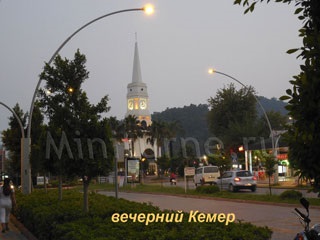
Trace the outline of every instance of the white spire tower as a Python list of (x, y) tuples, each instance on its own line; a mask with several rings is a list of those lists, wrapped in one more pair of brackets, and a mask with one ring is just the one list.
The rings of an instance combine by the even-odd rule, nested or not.
[[(149, 110), (149, 98), (147, 90), (147, 85), (142, 81), (142, 77), (139, 56), (137, 39), (135, 43), (134, 54), (133, 67), (132, 78), (132, 82), (127, 85), (127, 108), (126, 117), (132, 115), (136, 117), (140, 122), (141, 126), (150, 126), (152, 122), (151, 121), (151, 116)], [(145, 135), (139, 138), (134, 141), (129, 140), (128, 147), (130, 153), (132, 157), (143, 158), (147, 160), (149, 164), (147, 171), (151, 174), (157, 174), (158, 170), (156, 161), (157, 159), (158, 149), (156, 141), (152, 146), (147, 140), (147, 136)], [(131, 149), (133, 151), (131, 154)]]
[(150, 125), (151, 123), (151, 116), (149, 110), (149, 99), (147, 90), (147, 86), (142, 80), (141, 70), (139, 56), (138, 47), (138, 43), (135, 41), (134, 59), (133, 63), (132, 82), (128, 84), (127, 89), (127, 109), (126, 116), (131, 115), (136, 116), (139, 121), (143, 124)]

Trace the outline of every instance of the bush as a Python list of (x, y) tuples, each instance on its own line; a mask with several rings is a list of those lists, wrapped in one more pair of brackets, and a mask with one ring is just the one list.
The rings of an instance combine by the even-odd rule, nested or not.
[(138, 239), (158, 240), (175, 239), (222, 239), (226, 240), (241, 239), (250, 239), (263, 240), (270, 239), (272, 233), (270, 229), (266, 227), (258, 227), (248, 223), (231, 223), (227, 224), (218, 222), (189, 222), (189, 213), (178, 213), (179, 215), (183, 214), (182, 222), (178, 222), (173, 220), (152, 222), (147, 225), (146, 222), (130, 219), (117, 222), (112, 221), (112, 215), (115, 213), (124, 214), (145, 213), (145, 215), (152, 213), (159, 214), (163, 213), (168, 215), (177, 213), (172, 211), (167, 211), (163, 212), (157, 207), (153, 206), (105, 196), (98, 194), (90, 194), (89, 199), (89, 206), (90, 212), (86, 214), (82, 212), (82, 194), (73, 190), (65, 190), (63, 193), (63, 200), (58, 202), (58, 192), (55, 190), (51, 190), (47, 193), (38, 190), (28, 195), (24, 195), (17, 193), (18, 208), (15, 213), (17, 218), (40, 240), (101, 240)]
[(282, 192), (279, 197), (282, 199), (287, 199), (298, 200), (302, 197), (302, 193), (298, 191), (294, 190), (287, 190), (283, 192)]
[(206, 194), (211, 194), (215, 193), (220, 192), (220, 188), (218, 186), (214, 185), (210, 185), (208, 186), (197, 186), (196, 191), (196, 192)]

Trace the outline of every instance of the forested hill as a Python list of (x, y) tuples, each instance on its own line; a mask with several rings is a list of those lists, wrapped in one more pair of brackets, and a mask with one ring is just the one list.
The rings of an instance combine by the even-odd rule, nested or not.
[[(272, 110), (276, 112), (280, 112), (282, 115), (286, 115), (287, 113), (287, 109), (286, 111), (285, 106), (288, 104), (284, 102), (276, 99), (277, 98), (272, 98), (270, 99), (260, 96), (258, 98), (260, 102), (263, 107), (267, 112)], [(260, 114), (261, 112), (261, 108), (258, 107), (257, 109)]]
[(165, 111), (152, 114), (152, 120), (158, 121), (171, 122), (175, 121), (179, 122), (180, 126), (183, 130), (183, 132), (179, 133), (179, 136), (196, 137), (199, 139), (206, 139), (208, 136), (207, 115), (209, 110), (208, 105), (204, 104), (196, 105), (192, 104), (189, 106), (185, 106), (182, 108), (167, 108)]
[[(189, 106), (185, 106), (181, 108), (168, 108), (162, 112), (156, 112), (152, 114), (152, 120), (169, 122), (178, 121), (184, 131), (184, 132), (178, 135), (188, 137), (194, 137), (198, 139), (206, 139), (209, 135), (208, 127), (207, 122), (207, 114), (209, 109), (207, 104), (203, 104), (197, 105), (192, 104)], [(260, 102), (263, 107), (267, 112), (272, 110), (280, 113), (284, 115), (288, 113), (285, 108), (286, 103), (278, 100), (275, 98), (270, 99), (263, 97), (258, 97)], [(257, 103), (257, 109), (259, 114), (263, 114), (261, 108)]]

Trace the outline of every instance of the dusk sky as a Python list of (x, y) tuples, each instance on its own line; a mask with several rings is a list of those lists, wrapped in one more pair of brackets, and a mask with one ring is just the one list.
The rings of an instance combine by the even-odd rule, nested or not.
[[(77, 49), (87, 57), (87, 69), (90, 73), (89, 78), (83, 86), (91, 102), (96, 103), (105, 95), (109, 95), (111, 110), (107, 115), (123, 119), (126, 112), (126, 103), (127, 85), (132, 79), (133, 58), (136, 35), (139, 49), (142, 79), (147, 84), (149, 96), (151, 113), (163, 111), (167, 108), (188, 106), (192, 104), (206, 104), (208, 99), (215, 96), (215, 92), (232, 82), (228, 78), (217, 75), (208, 75), (207, 71), (209, 67), (233, 76), (246, 85), (253, 86), (259, 96), (278, 98), (285, 94), (285, 90), (292, 87), (289, 83), (293, 75), (298, 74), (301, 61), (294, 55), (285, 54), (288, 49), (300, 47), (302, 40), (297, 36), (302, 24), (294, 13), (294, 4), (289, 5), (281, 3), (257, 4), (254, 13), (244, 15), (244, 8), (238, 5), (233, 5), (233, 0), (160, 0), (156, 1), (130, 0), (21, 0), (0, 0), (0, 77), (1, 81), (0, 94), (0, 101), (11, 107), (18, 103), (25, 113), (29, 111), (33, 94), (44, 65), (64, 40), (82, 25), (100, 16), (119, 10), (143, 7), (147, 2), (155, 5), (155, 13), (150, 17), (141, 12), (129, 12), (110, 16), (91, 25), (80, 32), (59, 52), (62, 57), (72, 59)], [(0, 132), (8, 127), (8, 119), (12, 114), (0, 105)]]

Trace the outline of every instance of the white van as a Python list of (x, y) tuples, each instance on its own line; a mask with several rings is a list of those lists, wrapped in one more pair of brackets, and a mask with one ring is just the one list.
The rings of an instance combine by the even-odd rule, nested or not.
[(215, 184), (219, 176), (220, 178), (220, 173), (218, 167), (216, 166), (203, 166), (198, 168), (197, 167), (194, 178), (194, 182), (196, 186), (199, 184), (203, 185), (204, 184), (208, 184), (213, 185), (211, 184)]

